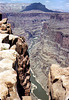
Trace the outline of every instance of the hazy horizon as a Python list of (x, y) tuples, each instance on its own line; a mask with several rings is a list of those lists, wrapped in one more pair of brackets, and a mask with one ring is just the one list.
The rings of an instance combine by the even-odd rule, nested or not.
[(35, 3), (39, 2), (45, 5), (48, 9), (55, 10), (59, 10), (69, 12), (69, 0), (27, 0), (29, 1), (25, 0), (0, 0), (0, 3), (33, 3), (37, 2)]

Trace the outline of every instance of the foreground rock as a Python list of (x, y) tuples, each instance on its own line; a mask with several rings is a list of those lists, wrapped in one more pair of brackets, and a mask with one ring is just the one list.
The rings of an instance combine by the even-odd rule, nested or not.
[[(28, 96), (30, 96), (30, 89), (31, 85), (30, 80), (30, 66), (29, 55), (27, 49), (28, 51), (28, 47), (23, 37), (22, 38), (18, 38), (18, 40), (16, 44), (16, 51), (17, 51), (19, 55), (17, 57), (17, 63), (18, 67), (17, 71), (18, 75), (18, 78), (17, 78), (20, 83), (17, 84), (17, 87), (19, 92), (19, 96), (22, 98), (23, 95)], [(23, 91), (22, 93), (20, 92)], [(22, 87), (22, 88), (21, 89), (21, 87)]]
[(5, 43), (0, 43), (0, 51), (4, 50), (8, 50), (10, 47), (10, 45)]
[(55, 64), (51, 66), (49, 74), (49, 100), (69, 100), (69, 67), (65, 68), (61, 68), (59, 65), (55, 65)]
[(1, 51), (0, 52), (0, 99), (3, 100), (15, 100), (13, 99), (17, 100), (20, 100), (17, 90), (17, 85), (16, 87), (17, 81), (17, 75), (16, 71), (12, 68), (17, 66), (13, 66), (16, 60), (16, 58), (17, 52), (14, 50), (3, 50)]
[(27, 96), (23, 97), (23, 100), (31, 100), (31, 97), (30, 96)]
[[(24, 37), (20, 37), (12, 35), (11, 26), (11, 25), (7, 23), (7, 19), (5, 18), (6, 19), (2, 19), (0, 22), (0, 100), (24, 100), (28, 99), (26, 100), (31, 100), (30, 93), (30, 85), (31, 87), (30, 78), (30, 68), (29, 55), (27, 49), (28, 51), (28, 47), (25, 41)], [(25, 96), (27, 97), (22, 97)]]
[(16, 85), (16, 81), (17, 83), (16, 77), (17, 75), (15, 71), (11, 70), (6, 70), (8, 71), (4, 71), (0, 73), (0, 99), (3, 100), (7, 100), (9, 97), (9, 100), (11, 99), (12, 100), (17, 99), (15, 100), (20, 100), (17, 92)]
[(0, 50), (0, 55), (3, 59), (6, 58), (10, 59), (14, 61), (16, 61), (16, 57), (17, 53), (15, 50), (2, 50), (1, 52)]
[(9, 35), (7, 34), (0, 34), (0, 43), (8, 43), (9, 41)]

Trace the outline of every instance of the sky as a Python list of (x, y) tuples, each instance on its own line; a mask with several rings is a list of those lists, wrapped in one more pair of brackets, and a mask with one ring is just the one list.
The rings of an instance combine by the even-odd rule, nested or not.
[(55, 10), (68, 11), (69, 13), (69, 0), (0, 0), (0, 3), (30, 3), (39, 2), (43, 4), (49, 9)]

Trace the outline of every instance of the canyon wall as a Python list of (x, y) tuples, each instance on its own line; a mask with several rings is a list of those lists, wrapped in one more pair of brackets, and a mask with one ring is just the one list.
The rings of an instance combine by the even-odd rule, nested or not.
[(13, 35), (11, 28), (11, 25), (7, 23), (8, 18), (7, 20), (7, 18), (2, 19), (2, 14), (0, 14), (0, 100), (15, 100), (13, 99), (18, 100), (31, 100), (30, 93), (31, 82), (30, 81), (30, 64), (28, 51), (28, 47), (25, 41), (25, 38), (24, 37), (20, 37)]
[(69, 49), (69, 35), (65, 35), (61, 32), (57, 31), (59, 32), (56, 32), (55, 38), (56, 42), (60, 44), (63, 48), (65, 48)]
[(58, 14), (54, 14), (50, 16), (50, 19), (55, 19), (60, 21), (64, 20), (64, 17), (57, 13)]

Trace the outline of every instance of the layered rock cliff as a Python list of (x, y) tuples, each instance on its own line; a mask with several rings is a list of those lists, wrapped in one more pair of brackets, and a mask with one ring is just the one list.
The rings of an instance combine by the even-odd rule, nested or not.
[(29, 100), (31, 99), (30, 94), (30, 88), (31, 84), (30, 79), (30, 64), (28, 51), (28, 47), (25, 41), (25, 38), (24, 37), (20, 37), (13, 35), (11, 34), (13, 34), (11, 29), (11, 25), (7, 23), (8, 18), (7, 20), (7, 18), (2, 19), (2, 14), (0, 14), (0, 100), (27, 100), (25, 99)]

